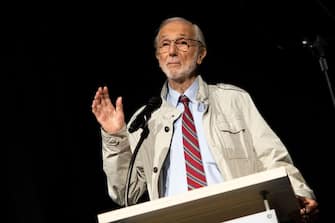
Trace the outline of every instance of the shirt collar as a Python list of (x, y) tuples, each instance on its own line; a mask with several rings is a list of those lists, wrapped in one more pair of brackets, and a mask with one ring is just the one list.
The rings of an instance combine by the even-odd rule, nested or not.
[[(185, 95), (190, 99), (191, 103), (195, 103), (196, 101), (196, 97), (199, 87), (198, 76), (193, 83), (191, 85), (184, 93), (184, 95)], [(177, 107), (179, 100), (179, 96), (180, 98), (181, 94), (170, 87), (168, 83), (168, 92), (167, 99), (172, 106)]]

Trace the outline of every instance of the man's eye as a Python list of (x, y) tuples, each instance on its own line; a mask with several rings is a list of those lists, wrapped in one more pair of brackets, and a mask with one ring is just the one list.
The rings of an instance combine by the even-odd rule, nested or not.
[(183, 40), (179, 40), (175, 43), (182, 45), (188, 45), (188, 42), (186, 40), (182, 39)]
[(161, 47), (169, 46), (171, 44), (168, 42), (162, 42), (161, 45)]

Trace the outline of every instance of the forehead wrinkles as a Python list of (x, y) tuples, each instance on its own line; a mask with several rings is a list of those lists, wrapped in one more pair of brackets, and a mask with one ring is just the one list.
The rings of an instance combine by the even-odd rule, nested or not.
[(177, 21), (166, 24), (162, 27), (159, 33), (159, 39), (164, 39), (171, 38), (176, 39), (174, 38), (183, 37), (192, 38), (195, 34), (194, 35), (194, 30), (192, 25), (184, 22)]

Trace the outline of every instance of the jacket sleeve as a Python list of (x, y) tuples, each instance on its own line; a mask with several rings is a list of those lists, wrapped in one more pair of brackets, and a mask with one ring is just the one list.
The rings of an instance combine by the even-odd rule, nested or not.
[[(106, 175), (107, 179), (108, 192), (113, 201), (121, 206), (125, 206), (124, 194), (125, 196), (125, 188), (126, 180), (130, 162), (132, 155), (128, 138), (128, 133), (125, 126), (119, 133), (115, 134), (109, 134), (102, 129), (101, 128), (102, 146), (103, 169)], [(140, 161), (137, 159), (134, 164), (133, 173), (130, 181), (128, 201), (129, 204), (135, 204), (142, 195), (146, 189), (145, 178), (143, 168)]]
[(255, 151), (262, 164), (264, 169), (269, 169), (284, 166), (287, 172), (295, 194), (301, 196), (315, 199), (315, 196), (313, 192), (306, 183), (302, 175), (299, 170), (295, 167), (288, 151), (284, 145), (279, 138), (262, 117), (248, 93), (243, 93), (243, 100), (246, 106), (241, 109), (245, 112), (244, 117), (246, 117), (246, 123), (249, 123), (250, 132), (251, 132)]

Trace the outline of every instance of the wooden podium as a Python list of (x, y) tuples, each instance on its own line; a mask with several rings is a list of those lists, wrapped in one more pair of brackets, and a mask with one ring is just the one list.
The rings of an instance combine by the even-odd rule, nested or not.
[(297, 221), (299, 214), (299, 207), (298, 202), (295, 196), (285, 169), (282, 167), (235, 179), (230, 181), (193, 190), (183, 194), (159, 199), (98, 214), (98, 223), (112, 223), (116, 222), (129, 223), (184, 223), (188, 222), (197, 223), (217, 223), (235, 219), (263, 212), (269, 208), (274, 211), (279, 222)]

